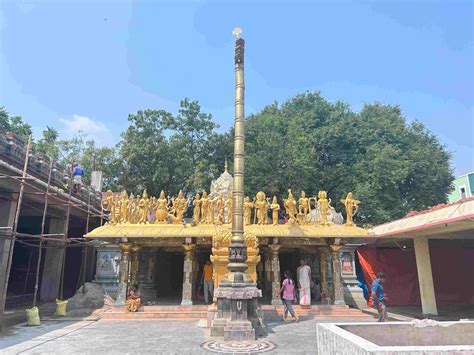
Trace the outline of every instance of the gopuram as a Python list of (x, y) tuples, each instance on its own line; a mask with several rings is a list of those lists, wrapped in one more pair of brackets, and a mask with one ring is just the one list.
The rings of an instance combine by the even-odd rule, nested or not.
[[(175, 196), (169, 196), (162, 190), (158, 197), (149, 196), (146, 190), (135, 196), (126, 192), (106, 192), (102, 202), (103, 210), (109, 213), (109, 222), (87, 234), (86, 238), (98, 240), (96, 280), (109, 294), (116, 297), (116, 305), (124, 304), (128, 286), (138, 283), (142, 300), (145, 304), (190, 306), (203, 303), (201, 283), (204, 264), (210, 259), (214, 264), (213, 279), (218, 313), (215, 319), (227, 322), (222, 316), (222, 304), (230, 309), (225, 296), (240, 285), (256, 299), (262, 295), (261, 303), (281, 305), (280, 290), (283, 272), (289, 270), (294, 276), (302, 258), (311, 267), (311, 303), (323, 302), (338, 305), (366, 306), (366, 302), (356, 280), (355, 248), (372, 238), (367, 230), (356, 226), (354, 218), (361, 203), (349, 191), (345, 198), (339, 196), (335, 203), (325, 191), (293, 191), (290, 186), (284, 196), (269, 196), (263, 191), (256, 192), (254, 196), (244, 196), (243, 166), (244, 162), (244, 84), (243, 76), (244, 42), (237, 32), (235, 57), (236, 81), (234, 156), (234, 178), (227, 170), (227, 161), (222, 175), (212, 183), (209, 191), (180, 192)], [(345, 220), (337, 210), (345, 210)], [(213, 329), (220, 333), (218, 324)]]

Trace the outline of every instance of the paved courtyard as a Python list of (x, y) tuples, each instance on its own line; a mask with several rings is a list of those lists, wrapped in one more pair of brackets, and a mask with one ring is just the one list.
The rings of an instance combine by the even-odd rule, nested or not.
[[(146, 320), (134, 321), (112, 320), (61, 322), (49, 322), (37, 327), (16, 326), (8, 333), (0, 339), (0, 353), (5, 354), (72, 354), (76, 353), (85, 354), (125, 354), (129, 353), (142, 354), (154, 353), (173, 354), (205, 354), (210, 352), (201, 349), (200, 345), (209, 339), (204, 328), (198, 326), (198, 321), (150, 321)], [(267, 353), (276, 354), (314, 354), (316, 350), (316, 325), (320, 320), (302, 320), (300, 323), (285, 322), (268, 323), (269, 334), (260, 339), (270, 341), (278, 347)]]

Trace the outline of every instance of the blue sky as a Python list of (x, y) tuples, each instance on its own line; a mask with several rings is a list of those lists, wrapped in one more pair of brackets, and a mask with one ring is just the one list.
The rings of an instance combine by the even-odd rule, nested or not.
[(127, 126), (127, 115), (140, 109), (162, 108), (176, 113), (180, 99), (187, 97), (199, 100), (204, 110), (211, 113), (224, 131), (233, 123), (233, 40), (231, 32), (235, 25), (241, 26), (246, 41), (246, 112), (251, 113), (274, 101), (282, 102), (298, 92), (318, 89), (329, 101), (344, 100), (358, 111), (365, 102), (376, 101), (400, 105), (408, 120), (418, 119), (426, 124), (452, 152), (456, 175), (474, 171), (474, 91), (473, 2), (460, 0), (430, 1), (197, 1), (68, 1), (4, 0), (0, 6), (1, 55), (0, 102), (10, 113), (20, 115), (32, 125), (38, 137), (46, 125), (56, 127), (65, 138), (82, 129), (104, 146), (119, 141), (119, 135)]

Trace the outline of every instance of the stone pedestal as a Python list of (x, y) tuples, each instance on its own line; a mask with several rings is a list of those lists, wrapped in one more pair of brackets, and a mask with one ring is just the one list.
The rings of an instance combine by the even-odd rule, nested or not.
[(119, 270), (120, 280), (119, 286), (117, 292), (117, 297), (115, 303), (116, 306), (121, 306), (125, 305), (127, 295), (129, 276), (130, 252), (132, 245), (131, 243), (120, 243), (119, 246), (122, 254), (121, 259), (120, 266)]
[(343, 286), (344, 296), (345, 303), (351, 306), (356, 308), (363, 309), (367, 308), (367, 302), (364, 297), (364, 294), (362, 288), (358, 286), (358, 283), (355, 266), (355, 250), (358, 245), (345, 245), (340, 249), (341, 269), (341, 273)]
[(190, 244), (184, 244), (183, 246), (185, 253), (183, 269), (183, 279), (182, 300), (181, 305), (193, 305), (194, 283), (194, 273), (195, 255), (196, 245)]
[(334, 295), (334, 305), (345, 305), (343, 287), (341, 277), (341, 271), (340, 256), (339, 252), (341, 247), (340, 245), (331, 245), (331, 249), (333, 269), (333, 273)]
[(271, 305), (280, 305), (282, 304), (280, 291), (281, 287), (280, 282), (281, 276), (280, 272), (280, 268), (279, 251), (282, 245), (274, 244), (269, 246), (271, 253), (271, 283), (272, 287), (271, 288), (272, 292)]
[(93, 282), (99, 284), (110, 296), (114, 298), (116, 297), (119, 283), (119, 266), (121, 258), (121, 252), (118, 245), (108, 245), (104, 246), (97, 247), (96, 270), (95, 278)]
[(256, 339), (254, 324), (259, 322), (259, 316), (257, 313), (257, 303), (258, 297), (261, 297), (261, 290), (256, 289), (255, 285), (247, 284), (242, 284), (236, 287), (232, 287), (228, 285), (221, 285), (215, 292), (215, 296), (218, 300), (217, 305), (217, 312), (211, 326), (211, 336), (224, 338), (225, 341), (247, 341)]

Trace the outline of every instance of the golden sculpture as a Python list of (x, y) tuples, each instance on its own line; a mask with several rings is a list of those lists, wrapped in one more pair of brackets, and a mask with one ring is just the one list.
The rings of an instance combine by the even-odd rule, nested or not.
[(135, 197), (133, 193), (131, 193), (129, 197), (128, 206), (127, 205), (128, 214), (127, 223), (135, 223), (134, 219), (135, 207)]
[(110, 213), (110, 218), (109, 222), (106, 223), (114, 225), (117, 223), (116, 205), (115, 202), (115, 197), (112, 191), (108, 190), (105, 197), (101, 202), (103, 210)]
[(286, 210), (286, 212), (289, 218), (288, 221), (289, 224), (297, 224), (297, 218), (296, 220), (297, 210), (297, 204), (292, 194), (291, 189), (288, 189), (288, 199), (284, 200), (284, 206)]
[(272, 211), (272, 224), (274, 225), (278, 225), (278, 211), (280, 210), (280, 206), (278, 203), (276, 196), (273, 196), (273, 200), (271, 206), (270, 204), (270, 208)]
[(198, 224), (200, 221), (200, 203), (201, 203), (199, 194), (196, 194), (195, 198), (193, 202), (193, 220), (194, 224)]
[(129, 203), (127, 192), (124, 190), (121, 195), (121, 197), (119, 203), (120, 208), (119, 213), (119, 223), (127, 223), (128, 217), (128, 201)]
[(346, 226), (354, 226), (353, 217), (354, 217), (358, 210), (358, 206), (361, 202), (352, 198), (353, 194), (350, 191), (347, 195), (346, 199), (342, 199), (340, 200), (342, 204), (344, 204), (346, 212)]
[(233, 194), (229, 193), (226, 201), (227, 213), (227, 223), (230, 224), (231, 224), (232, 220), (232, 212), (233, 200), (232, 195)]
[(172, 205), (172, 215), (168, 215), (174, 224), (179, 224), (183, 222), (184, 213), (186, 212), (186, 208), (187, 202), (186, 198), (184, 196), (182, 191), (179, 191), (178, 196), (178, 197), (173, 200)]
[(327, 200), (327, 192), (325, 191), (319, 191), (318, 194), (318, 204), (321, 216), (320, 225), (325, 226), (329, 225), (328, 224), (327, 219), (329, 209), (331, 208), (330, 203), (331, 205), (331, 199)]
[(208, 196), (206, 191), (204, 191), (201, 198), (201, 223), (204, 224), (207, 222), (208, 210), (208, 205), (209, 207), (208, 200), (209, 202)]
[(224, 224), (225, 203), (221, 193), (219, 196), (217, 200), (217, 224), (221, 225)]
[(140, 200), (138, 205), (139, 211), (139, 218), (138, 223), (141, 224), (146, 224), (149, 222), (148, 221), (149, 201), (148, 196), (146, 189), (145, 189)]
[(214, 224), (215, 220), (215, 206), (216, 198), (215, 200), (214, 196), (210, 195), (208, 199), (208, 223), (210, 224)]
[(244, 215), (245, 225), (250, 225), (251, 223), (251, 212), (254, 207), (254, 204), (251, 200), (250, 202), (250, 198), (248, 196), (245, 198), (244, 207)]
[(263, 225), (267, 224), (268, 200), (267, 202), (264, 192), (260, 191), (256, 194), (256, 198), (254, 204), (255, 211), (255, 215), (254, 219), (256, 218), (258, 222), (258, 225)]
[(299, 208), (299, 214), (303, 214), (305, 216), (309, 213), (310, 209), (309, 203), (309, 199), (306, 196), (305, 192), (303, 191), (302, 190), (300, 199), (298, 200)]
[(161, 190), (159, 198), (156, 201), (155, 223), (166, 223), (168, 218), (169, 208), (169, 200), (167, 199), (163, 190)]

